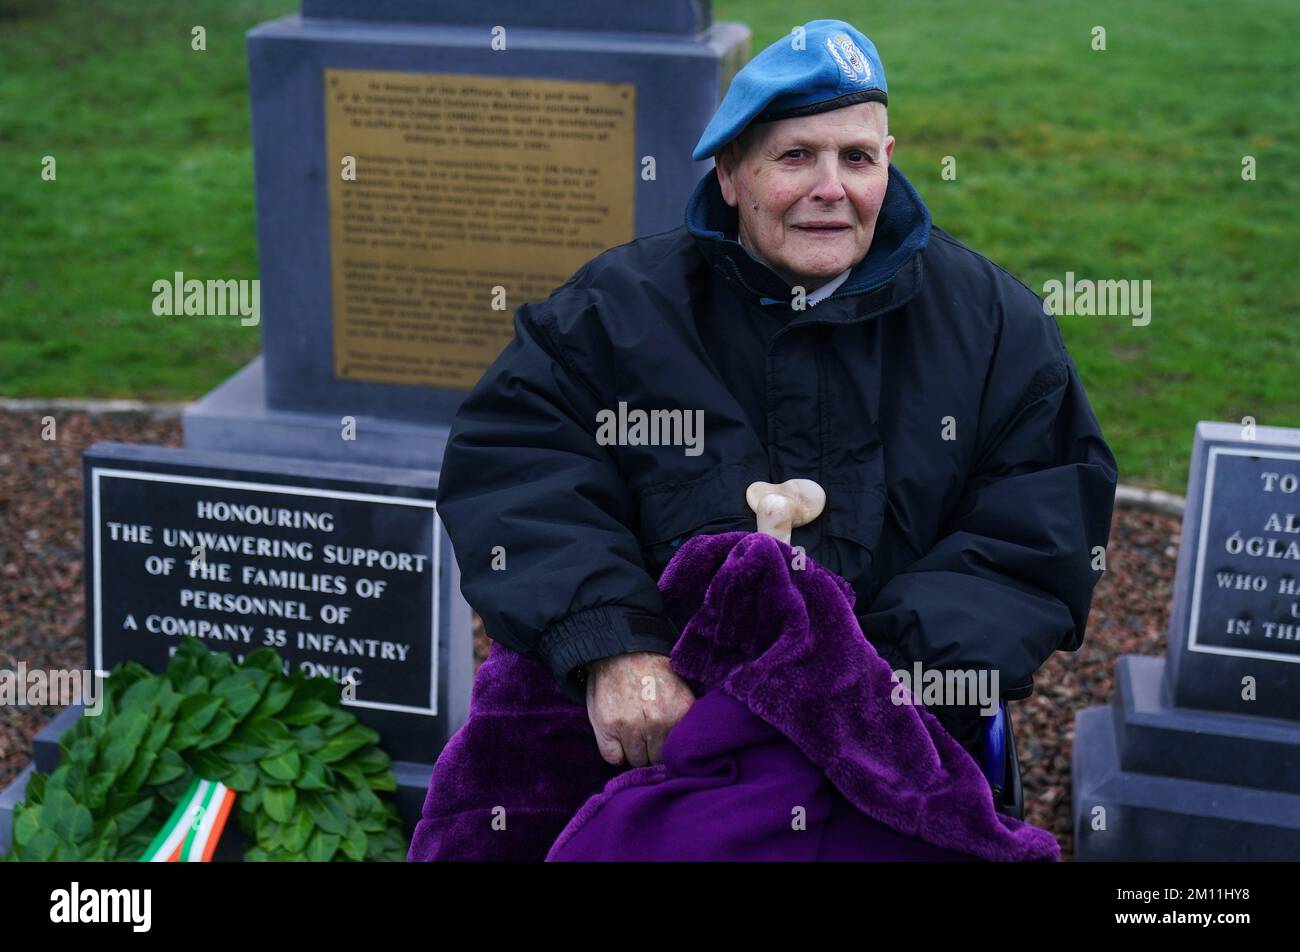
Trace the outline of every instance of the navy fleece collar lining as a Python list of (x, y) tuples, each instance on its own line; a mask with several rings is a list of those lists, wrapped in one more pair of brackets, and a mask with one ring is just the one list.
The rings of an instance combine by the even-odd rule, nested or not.
[[(889, 168), (889, 182), (870, 248), (866, 256), (854, 268), (845, 282), (827, 300), (868, 292), (887, 283), (928, 244), (931, 222), (930, 213), (914, 187), (892, 163)], [(770, 274), (776, 284), (785, 285), (772, 269), (754, 257), (733, 237), (738, 231), (738, 212), (723, 200), (715, 169), (711, 168), (697, 185), (686, 209), (686, 227), (698, 240), (729, 245)], [(765, 296), (760, 303), (777, 302)]]

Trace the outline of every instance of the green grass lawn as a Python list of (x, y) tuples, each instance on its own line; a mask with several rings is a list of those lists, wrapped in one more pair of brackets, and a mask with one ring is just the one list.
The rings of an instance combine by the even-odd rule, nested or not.
[[(1070, 3), (1051, 0), (912, 0), (907, 4), (723, 0), (714, 15), (750, 24), (756, 51), (812, 16), (848, 18), (878, 43), (890, 83), (894, 160), (917, 186), (939, 224), (1039, 290), (1053, 277), (1151, 280), (1153, 309), (1147, 327), (1123, 317), (1060, 316), (1060, 324), (1126, 482), (1183, 491), (1193, 426), (1201, 418), (1300, 426), (1300, 278), (1296, 273), (1300, 187), (1300, 114), (1296, 107), (1300, 10), (1292, 0), (1179, 0)], [(244, 33), (255, 22), (295, 10), (295, 0), (138, 0), (93, 6), (47, 0), (0, 1), (0, 394), (189, 399), (204, 393), (258, 351), (260, 331), (231, 322), (154, 318), (150, 283), (179, 269), (192, 277), (255, 277), (256, 268)], [(58, 158), (58, 182), (40, 181), (41, 156)], [(207, 28), (207, 52), (190, 51), (190, 29)], [(1242, 156), (1257, 159), (1257, 181), (1242, 181)], [(941, 160), (956, 157), (957, 180), (941, 179)], [(1092, 28), (1106, 28), (1106, 51), (1092, 50)]]
[[(295, 0), (122, 0), (92, 4), (67, 0), (0, 0), (0, 360), (0, 394), (12, 396), (68, 396), (185, 399), (197, 397), (244, 364), (260, 350), (260, 327), (242, 327), (238, 320), (173, 319), (152, 314), (152, 282), (181, 270), (189, 278), (253, 278), (257, 275), (245, 31), (260, 21), (295, 11)], [(39, 173), (44, 155), (57, 159), (57, 180), (43, 181)], [(191, 29), (198, 24), (206, 29), (206, 51), (191, 50)]]

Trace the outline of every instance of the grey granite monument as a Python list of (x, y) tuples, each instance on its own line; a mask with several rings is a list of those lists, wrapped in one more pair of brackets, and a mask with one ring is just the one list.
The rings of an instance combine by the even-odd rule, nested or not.
[[(560, 3), (399, 0), (304, 0), (302, 14), (259, 25), (248, 36), (263, 323), (263, 354), (184, 415), (186, 446), (437, 470), (451, 419), (465, 393), (510, 340), (517, 304), (542, 298), (606, 247), (681, 225), (690, 191), (711, 163), (691, 160), (691, 151), (732, 76), (749, 56), (749, 30), (736, 23), (713, 23), (707, 0), (618, 5), (595, 0)], [(345, 445), (338, 437), (341, 416), (355, 418), (357, 439)]]
[(1076, 857), (1081, 860), (1300, 860), (1300, 429), (1200, 422), (1195, 434), (1166, 657), (1124, 655), (1118, 661), (1112, 705), (1084, 710), (1076, 716), (1072, 785)]

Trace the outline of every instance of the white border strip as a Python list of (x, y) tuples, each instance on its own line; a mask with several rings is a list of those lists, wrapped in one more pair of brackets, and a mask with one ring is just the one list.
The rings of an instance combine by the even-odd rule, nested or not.
[(46, 413), (79, 412), (95, 415), (129, 414), (146, 415), (155, 419), (169, 419), (179, 417), (193, 402), (150, 402), (127, 399), (34, 398), (0, 398), (0, 411), (22, 413)]
[(102, 556), (100, 530), (100, 478), (104, 476), (159, 482), (253, 490), (283, 494), (344, 499), (379, 504), (404, 505), (433, 510), (433, 518), (431, 522), (433, 562), (430, 573), (432, 588), (432, 638), (430, 700), (428, 708), (378, 702), (342, 701), (348, 706), (437, 717), (440, 609), (441, 543), (440, 521), (437, 514), (436, 501), (419, 499), (277, 484), (259, 483), (194, 476), (105, 468), (92, 465), (92, 524), (94, 568), (93, 599), (93, 665), (98, 675), (107, 676), (102, 665)]
[(1126, 508), (1158, 512), (1183, 517), (1186, 506), (1185, 497), (1158, 490), (1122, 485), (1117, 486), (1115, 497), (1115, 508)]

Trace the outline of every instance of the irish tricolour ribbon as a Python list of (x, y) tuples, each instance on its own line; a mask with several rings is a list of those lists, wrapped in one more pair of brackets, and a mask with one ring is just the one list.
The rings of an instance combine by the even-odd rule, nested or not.
[(230, 813), (236, 794), (220, 782), (194, 778), (177, 806), (141, 858), (141, 862), (209, 862)]

